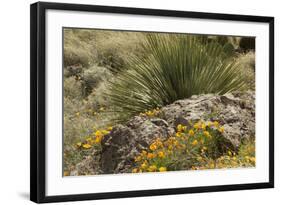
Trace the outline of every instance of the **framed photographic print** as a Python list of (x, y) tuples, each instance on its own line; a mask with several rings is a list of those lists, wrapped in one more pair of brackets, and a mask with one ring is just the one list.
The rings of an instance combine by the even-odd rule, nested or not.
[(31, 200), (38, 203), (51, 202), (161, 195), (266, 188), (274, 188), (274, 17), (238, 15), (102, 6), (38, 2), (31, 5), (31, 170)]

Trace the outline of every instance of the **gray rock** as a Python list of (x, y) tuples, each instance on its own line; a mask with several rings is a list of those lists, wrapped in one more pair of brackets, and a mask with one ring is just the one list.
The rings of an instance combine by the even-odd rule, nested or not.
[(221, 96), (212, 94), (193, 96), (191, 98), (177, 101), (170, 105), (166, 106), (161, 110), (164, 117), (171, 127), (175, 127), (179, 123), (189, 126), (189, 122), (195, 122), (201, 119), (202, 120), (209, 121), (207, 120), (217, 121), (225, 127), (224, 137), (232, 142), (233, 146), (237, 148), (241, 144), (242, 139), (246, 138), (248, 139), (255, 136), (255, 96), (253, 91), (246, 92), (235, 92), (226, 94)]
[(149, 119), (145, 117), (135, 116), (125, 125), (118, 125), (114, 127), (110, 134), (104, 137), (102, 141), (101, 164), (101, 169), (103, 173), (124, 173), (129, 172), (132, 166), (135, 156), (143, 150), (147, 149), (150, 143), (157, 138), (165, 139), (174, 134), (175, 132), (173, 128), (169, 127), (168, 123), (164, 119), (155, 118)]

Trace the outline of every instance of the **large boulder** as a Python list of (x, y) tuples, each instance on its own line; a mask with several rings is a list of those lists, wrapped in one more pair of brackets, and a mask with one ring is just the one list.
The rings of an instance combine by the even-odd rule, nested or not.
[(149, 119), (143, 116), (136, 116), (131, 119), (126, 125), (118, 125), (114, 127), (110, 134), (105, 136), (102, 141), (101, 164), (101, 170), (105, 173), (124, 173), (129, 172), (132, 166), (134, 158), (141, 150), (145, 150), (154, 139), (159, 138), (165, 139), (174, 134), (175, 132), (173, 128), (169, 126), (165, 120), (157, 118), (153, 118)]
[(190, 122), (195, 122), (199, 120), (212, 121), (217, 121), (224, 126), (225, 130), (223, 134), (226, 139), (230, 140), (234, 147), (238, 148), (242, 140), (246, 138), (248, 139), (255, 136), (255, 96), (253, 91), (249, 91), (247, 92), (235, 92), (226, 94), (221, 96), (212, 94), (192, 96), (191, 98), (177, 101), (172, 104), (162, 108), (162, 112), (164, 116), (164, 119), (168, 122), (170, 126), (174, 127), (178, 124), (183, 124), (188, 126)]

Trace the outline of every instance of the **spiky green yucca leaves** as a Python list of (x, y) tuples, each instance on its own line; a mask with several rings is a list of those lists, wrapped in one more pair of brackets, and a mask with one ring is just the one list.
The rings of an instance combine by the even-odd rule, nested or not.
[(205, 43), (203, 37), (171, 34), (149, 34), (146, 41), (143, 45), (148, 56), (147, 58), (130, 57), (130, 67), (125, 71), (116, 76), (115, 80), (110, 83), (108, 95), (115, 115), (119, 120), (123, 120), (130, 116), (135, 115), (141, 112), (169, 104), (179, 99), (184, 99), (196, 94), (211, 93), (223, 94), (229, 92), (245, 88), (246, 85), (239, 71), (239, 64), (235, 62), (234, 58), (228, 56), (223, 47), (219, 43), (213, 42)]

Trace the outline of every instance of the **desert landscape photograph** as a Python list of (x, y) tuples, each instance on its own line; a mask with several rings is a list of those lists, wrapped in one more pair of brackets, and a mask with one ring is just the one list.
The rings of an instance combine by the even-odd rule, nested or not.
[(108, 30), (81, 28), (63, 28), (63, 130), (63, 176), (72, 176), (129, 173), (133, 174), (175, 171), (245, 168), (254, 168), (256, 163), (255, 148), (255, 37), (193, 34), (183, 33), (161, 33), (157, 32)]

